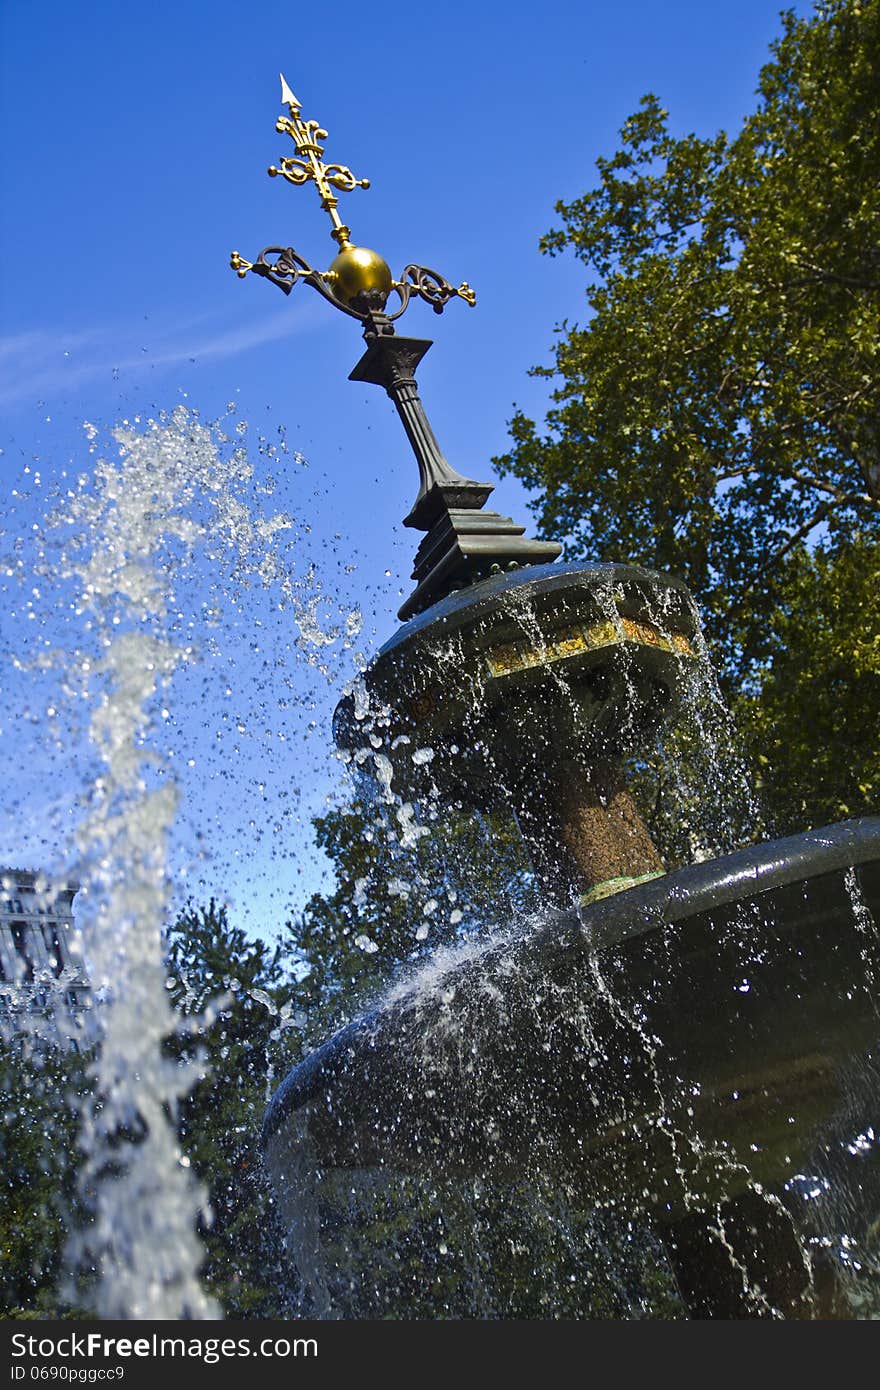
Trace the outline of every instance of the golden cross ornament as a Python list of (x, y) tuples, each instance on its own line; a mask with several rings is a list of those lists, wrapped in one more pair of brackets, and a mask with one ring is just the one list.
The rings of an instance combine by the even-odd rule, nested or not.
[[(290, 135), (298, 154), (282, 158), (268, 169), (269, 176), (283, 178), (294, 186), (314, 182), (332, 225), (331, 234), (340, 251), (326, 272), (316, 270), (291, 247), (267, 246), (252, 263), (233, 251), (230, 264), (243, 279), (250, 271), (270, 280), (287, 294), (301, 278), (336, 307), (361, 321), (367, 332), (389, 333), (391, 325), (405, 310), (413, 294), (429, 303), (438, 314), (452, 298), (458, 297), (473, 305), (476, 297), (466, 281), (457, 288), (437, 272), (411, 263), (396, 281), (386, 261), (377, 252), (352, 244), (350, 229), (339, 216), (337, 193), (370, 186), (368, 179), (358, 179), (347, 166), (322, 160), (327, 132), (317, 121), (302, 119), (301, 105), (281, 74), (281, 99), (290, 115), (277, 118), (276, 131)], [(387, 300), (393, 291), (401, 302), (393, 314), (386, 313)]]
[(300, 116), (301, 106), (285, 80), (281, 73), (282, 103), (288, 105), (289, 117), (278, 117), (275, 129), (280, 133), (287, 133), (293, 140), (300, 158), (289, 157), (280, 159), (280, 167), (270, 166), (267, 173), (273, 177), (280, 175), (296, 186), (314, 180), (321, 197), (321, 205), (328, 213), (333, 224), (331, 235), (343, 249), (350, 244), (350, 229), (342, 223), (337, 211), (338, 200), (332, 190), (351, 191), (357, 187), (365, 189), (370, 187), (369, 179), (357, 179), (347, 166), (323, 163), (323, 147), (320, 142), (326, 139), (328, 133), (315, 120), (303, 121)]

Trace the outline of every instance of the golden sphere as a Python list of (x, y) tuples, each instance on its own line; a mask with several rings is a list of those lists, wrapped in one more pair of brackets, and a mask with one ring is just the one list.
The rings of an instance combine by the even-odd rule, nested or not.
[(357, 296), (368, 291), (380, 291), (387, 296), (392, 290), (392, 273), (386, 261), (377, 253), (370, 249), (351, 245), (344, 248), (331, 264), (329, 271), (332, 291), (339, 300), (347, 304)]

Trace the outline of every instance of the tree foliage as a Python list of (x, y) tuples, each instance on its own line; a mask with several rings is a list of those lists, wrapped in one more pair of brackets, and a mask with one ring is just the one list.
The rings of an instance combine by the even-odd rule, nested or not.
[(880, 802), (880, 740), (877, 735), (880, 712), (880, 581), (876, 541), (858, 537), (829, 554), (820, 548), (811, 554), (801, 549), (788, 568), (784, 597), (774, 621), (775, 649), (757, 694), (737, 700), (738, 718), (752, 750), (752, 760), (770, 808), (780, 829), (795, 829), (805, 821), (828, 824), (877, 807)]
[(531, 903), (533, 886), (523, 845), (513, 824), (450, 810), (415, 832), (409, 844), (402, 847), (393, 817), (385, 814), (385, 808), (360, 801), (315, 819), (316, 840), (333, 865), (337, 885), (332, 893), (314, 894), (288, 929), (309, 970), (310, 1034), (318, 1042), (330, 1026), (356, 1013), (370, 997), (422, 957), (461, 938), (507, 922)]
[(176, 919), (168, 934), (168, 970), (173, 1002), (181, 1017), (181, 1032), (168, 1043), (179, 1057), (196, 1055), (202, 1060), (202, 1078), (180, 1104), (177, 1119), (181, 1148), (208, 1189), (210, 1213), (200, 1232), (207, 1252), (202, 1277), (221, 1303), (227, 1317), (280, 1317), (290, 1312), (291, 1270), (284, 1249), (284, 1232), (275, 1216), (274, 1199), (263, 1168), (260, 1146), (261, 1121), (274, 1084), (301, 1055), (299, 984), (280, 945), (252, 939), (229, 921), (227, 909), (212, 900), (206, 908), (190, 907)]
[[(880, 639), (864, 625), (873, 616), (843, 597), (848, 584), (870, 596), (880, 572), (880, 0), (827, 0), (806, 20), (787, 12), (760, 79), (757, 108), (735, 136), (673, 135), (666, 110), (652, 94), (623, 125), (618, 152), (598, 162), (599, 186), (569, 203), (556, 204), (562, 223), (540, 242), (547, 255), (572, 251), (589, 270), (587, 322), (560, 326), (552, 365), (533, 369), (553, 381), (552, 404), (543, 429), (518, 411), (511, 422), (512, 448), (498, 463), (539, 494), (535, 504), (542, 534), (563, 537), (569, 558), (633, 560), (680, 575), (698, 596), (727, 689), (741, 693), (748, 729), (764, 745), (763, 784), (783, 824), (820, 819), (833, 808), (864, 811), (876, 790), (876, 754), (861, 717), (880, 711)], [(830, 796), (809, 753), (821, 739), (853, 768)], [(821, 638), (833, 611), (835, 625), (833, 673)], [(815, 692), (833, 688), (848, 694), (814, 709)]]
[(78, 1182), (81, 1159), (77, 1143), (78, 1103), (88, 1088), (85, 1057), (50, 1044), (36, 1044), (28, 1032), (0, 1041), (0, 1173), (0, 1317), (58, 1317), (66, 1245), (70, 1229), (84, 1217)]

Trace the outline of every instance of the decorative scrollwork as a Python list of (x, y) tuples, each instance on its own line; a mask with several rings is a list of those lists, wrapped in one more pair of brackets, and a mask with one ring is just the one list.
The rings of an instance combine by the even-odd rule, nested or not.
[(342, 302), (333, 294), (324, 273), (315, 269), (291, 247), (268, 246), (260, 252), (256, 262), (250, 263), (236, 251), (231, 254), (230, 265), (242, 279), (250, 272), (269, 280), (288, 295), (300, 280), (314, 288), (335, 307), (362, 322), (367, 316)]
[(324, 175), (328, 182), (341, 191), (350, 191), (358, 187), (365, 189), (370, 187), (370, 179), (357, 179), (349, 167), (338, 164), (332, 164), (324, 166)]
[(240, 278), (251, 272), (269, 280), (280, 288), (285, 294), (289, 294), (300, 278), (304, 279), (316, 274), (312, 267), (291, 248), (271, 246), (261, 250), (256, 262), (252, 263), (246, 260), (237, 252), (233, 252), (230, 259), (230, 265), (236, 271)]
[(279, 162), (280, 167), (270, 166), (268, 170), (269, 175), (273, 177), (280, 175), (293, 185), (301, 185), (313, 179), (321, 186), (321, 181), (341, 191), (351, 191), (358, 187), (366, 189), (371, 185), (368, 179), (357, 179), (349, 167), (338, 164), (319, 165), (319, 174), (312, 165), (294, 157), (282, 157)]
[(380, 292), (364, 293), (351, 303), (345, 303), (332, 292), (333, 276), (315, 269), (291, 247), (270, 246), (263, 249), (253, 264), (234, 250), (230, 259), (231, 266), (242, 279), (250, 272), (269, 280), (288, 295), (300, 279), (309, 284), (336, 308), (355, 318), (375, 332), (389, 332), (391, 324), (401, 317), (413, 296), (419, 297), (431, 305), (436, 313), (441, 313), (451, 298), (460, 297), (472, 306), (475, 302), (475, 295), (466, 282), (456, 288), (437, 272), (428, 268), (412, 265), (405, 267), (400, 280), (393, 283), (393, 289), (401, 303), (393, 313), (388, 313), (385, 304), (386, 295)]
[(319, 192), (322, 206), (331, 219), (333, 237), (341, 247), (349, 246), (349, 231), (338, 214), (336, 191), (348, 192), (358, 188), (368, 189), (370, 185), (368, 179), (358, 179), (349, 167), (337, 163), (327, 164), (323, 163), (324, 143), (328, 133), (317, 120), (303, 120), (300, 104), (281, 75), (282, 102), (288, 106), (289, 116), (280, 116), (275, 123), (278, 133), (287, 134), (294, 141), (298, 157), (282, 157), (278, 164), (269, 167), (268, 172), (271, 177), (282, 176), (286, 181), (298, 187), (313, 180)]
[(281, 176), (294, 185), (302, 185), (315, 177), (311, 166), (300, 160), (290, 157), (280, 158), (280, 167), (273, 165), (269, 166), (268, 171), (269, 176), (274, 177)]
[(319, 158), (323, 155), (323, 142), (328, 136), (327, 130), (322, 128), (317, 120), (304, 121), (296, 114), (292, 112), (291, 118), (280, 116), (276, 122), (276, 132), (289, 134), (300, 148), (312, 148)]
[(437, 272), (429, 268), (410, 264), (406, 266), (401, 277), (400, 287), (405, 308), (409, 298), (414, 294), (430, 304), (436, 313), (441, 313), (449, 301), (455, 297), (460, 297), (473, 307), (476, 301), (475, 293), (465, 281), (457, 288)]

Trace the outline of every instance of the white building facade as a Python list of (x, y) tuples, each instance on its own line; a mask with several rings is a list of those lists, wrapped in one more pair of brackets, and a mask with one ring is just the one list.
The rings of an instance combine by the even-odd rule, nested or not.
[(46, 876), (12, 868), (0, 870), (0, 1037), (25, 1036), (57, 1045), (80, 1048), (88, 1044), (90, 989), (74, 920), (73, 904), (78, 885), (50, 883)]

